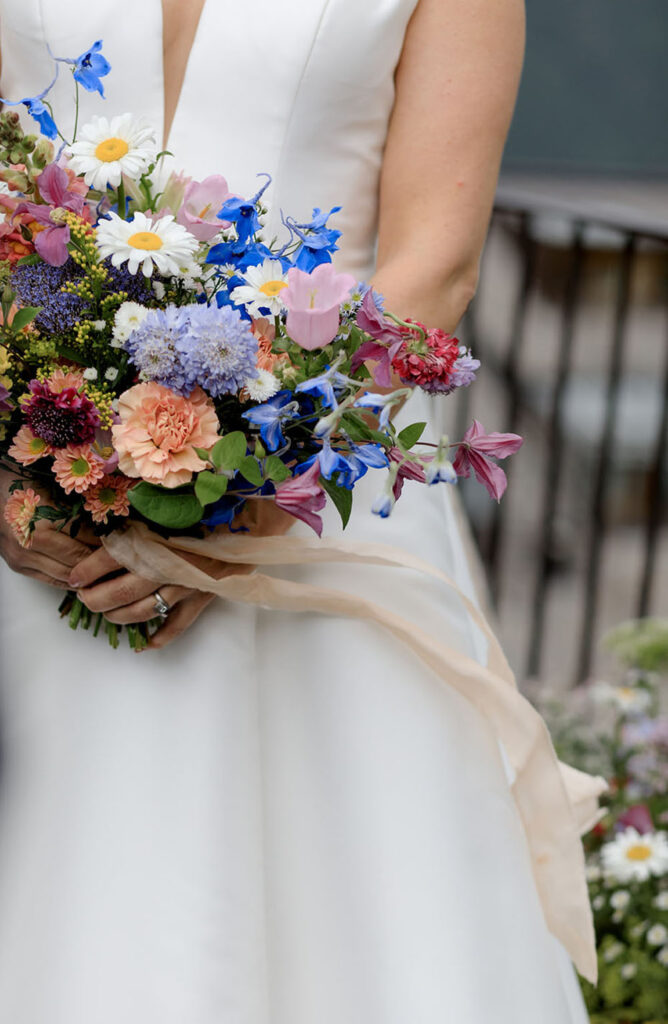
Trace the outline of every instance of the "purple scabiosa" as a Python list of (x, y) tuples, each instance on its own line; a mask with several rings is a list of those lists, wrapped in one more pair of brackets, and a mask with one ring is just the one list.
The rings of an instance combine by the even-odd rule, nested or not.
[(258, 343), (247, 321), (235, 310), (228, 306), (192, 305), (181, 309), (188, 317), (188, 329), (180, 336), (177, 343), (188, 389), (200, 386), (214, 397), (238, 392), (249, 379), (256, 376)]
[(26, 422), (31, 431), (53, 448), (58, 449), (73, 445), (87, 444), (94, 440), (96, 430), (100, 424), (99, 414), (93, 403), (75, 387), (66, 387), (58, 391), (51, 390), (48, 382), (33, 380), (29, 384), (30, 396), (22, 404)]
[(480, 361), (472, 356), (471, 351), (461, 347), (459, 356), (455, 362), (450, 377), (450, 387), (453, 389), (461, 387), (467, 387), (476, 380), (476, 371), (480, 368)]
[(142, 379), (154, 381), (178, 393), (184, 393), (191, 390), (187, 383), (179, 346), (180, 341), (186, 336), (189, 322), (188, 307), (178, 307), (169, 304), (164, 310), (154, 309), (149, 311), (136, 329), (131, 332), (124, 346)]

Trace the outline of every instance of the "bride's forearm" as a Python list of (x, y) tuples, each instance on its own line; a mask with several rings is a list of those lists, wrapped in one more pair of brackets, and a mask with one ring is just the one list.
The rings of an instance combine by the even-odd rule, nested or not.
[(439, 327), (453, 334), (476, 291), (477, 275), (466, 269), (450, 273), (429, 271), (418, 258), (409, 260), (400, 257), (379, 266), (371, 281), (374, 288), (384, 296), (385, 308), (397, 315), (419, 320), (429, 327)]

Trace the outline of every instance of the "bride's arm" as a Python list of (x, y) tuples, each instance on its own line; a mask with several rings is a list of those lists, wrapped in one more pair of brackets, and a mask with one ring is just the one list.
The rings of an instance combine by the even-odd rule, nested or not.
[(480, 257), (489, 223), (502, 154), (517, 95), (525, 44), (525, 0), (420, 0), (409, 26), (396, 78), (396, 97), (385, 150), (380, 190), (378, 269), (372, 283), (386, 298), (387, 308), (453, 332), (476, 290)]

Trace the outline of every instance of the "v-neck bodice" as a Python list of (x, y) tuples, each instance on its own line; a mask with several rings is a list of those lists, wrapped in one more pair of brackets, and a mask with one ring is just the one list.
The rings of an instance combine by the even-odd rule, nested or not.
[[(336, 223), (343, 232), (343, 248), (337, 259), (339, 266), (364, 277), (371, 273), (376, 230), (378, 183), (388, 123), (394, 99), (394, 73), (401, 51), (406, 27), (418, 0), (305, 0), (245, 0), (244, 4), (210, 0), (203, 7), (168, 139), (173, 156), (165, 163), (199, 179), (211, 173), (223, 173), (234, 191), (249, 195), (257, 188), (257, 172), (269, 172), (274, 180), (266, 197), (271, 209), (269, 233), (280, 232), (280, 209), (300, 219), (310, 219), (312, 207), (343, 206)], [(77, 55), (96, 38), (101, 38), (113, 71), (104, 81), (107, 100), (83, 92), (81, 118), (132, 111), (147, 117), (162, 139), (164, 100), (161, 0), (97, 0), (94, 6), (87, 0), (1, 0), (2, 94), (14, 98), (34, 94), (50, 79), (47, 42), (57, 55)], [(72, 116), (72, 84), (69, 74), (62, 72), (52, 94), (55, 113), (67, 130)]]

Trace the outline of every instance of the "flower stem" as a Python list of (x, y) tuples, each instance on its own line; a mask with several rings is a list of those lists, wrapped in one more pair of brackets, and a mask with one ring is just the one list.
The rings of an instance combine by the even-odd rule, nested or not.
[(79, 83), (75, 80), (75, 119), (74, 123), (72, 143), (76, 141), (78, 127), (79, 115)]
[(123, 178), (122, 176), (119, 184), (117, 194), (118, 214), (124, 221), (126, 218), (125, 186)]
[(426, 342), (426, 331), (418, 324), (403, 320), (398, 317), (391, 312), (385, 311), (384, 316), (392, 320), (398, 325), (406, 328), (414, 332), (419, 333), (422, 342)]

